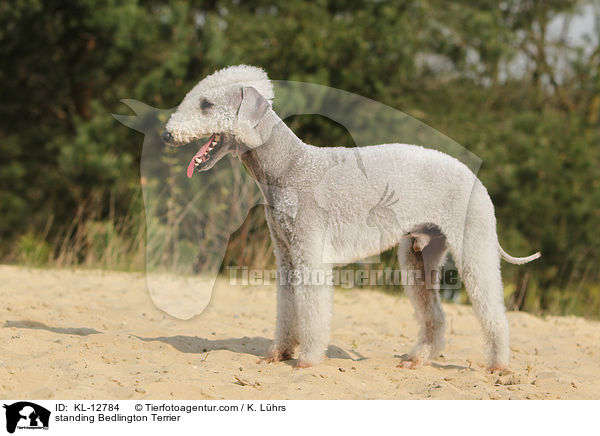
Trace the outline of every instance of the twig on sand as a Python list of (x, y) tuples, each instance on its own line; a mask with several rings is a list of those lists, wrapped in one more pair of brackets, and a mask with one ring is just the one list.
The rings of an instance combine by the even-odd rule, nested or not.
[(241, 378), (237, 376), (233, 376), (236, 380), (236, 384), (238, 384), (241, 386), (250, 386), (260, 390), (261, 389), (260, 385), (261, 386), (259, 382), (251, 382), (247, 380)]

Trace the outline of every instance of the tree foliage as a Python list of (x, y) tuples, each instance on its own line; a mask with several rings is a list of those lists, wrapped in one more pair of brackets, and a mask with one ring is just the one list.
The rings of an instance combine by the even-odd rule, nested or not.
[[(496, 204), (501, 242), (510, 251), (521, 255), (541, 248), (544, 260), (528, 266), (530, 287), (553, 288), (561, 295), (580, 291), (582, 283), (596, 283), (599, 277), (600, 243), (600, 129), (600, 8), (592, 0), (507, 0), (501, 3), (490, 1), (415, 1), (317, 0), (312, 2), (216, 0), (174, 1), (148, 0), (82, 0), (74, 3), (58, 0), (17, 0), (0, 4), (0, 234), (3, 257), (18, 260), (20, 241), (30, 248), (33, 236), (46, 244), (58, 236), (71, 234), (88, 219), (99, 221), (140, 214), (139, 162), (142, 137), (113, 120), (110, 113), (123, 112), (119, 99), (132, 98), (160, 108), (173, 107), (199, 79), (218, 68), (239, 63), (263, 66), (272, 78), (313, 82), (354, 92), (407, 112), (464, 145), (484, 161), (479, 174)], [(308, 143), (350, 145), (344, 128), (321, 118), (304, 116), (289, 120), (290, 124)], [(509, 269), (509, 280), (520, 286), (523, 282), (523, 270)], [(572, 28), (582, 14), (593, 17), (585, 29)], [(534, 308), (547, 309), (552, 305), (541, 292)]]

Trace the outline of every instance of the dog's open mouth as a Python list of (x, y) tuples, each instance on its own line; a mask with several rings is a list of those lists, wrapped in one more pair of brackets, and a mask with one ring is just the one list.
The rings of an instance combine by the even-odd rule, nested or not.
[(214, 154), (218, 149), (221, 144), (222, 140), (222, 136), (219, 134), (213, 134), (209, 139), (199, 150), (194, 156), (191, 160), (188, 166), (187, 171), (187, 177), (190, 178), (193, 176), (194, 170), (202, 166), (212, 158)]

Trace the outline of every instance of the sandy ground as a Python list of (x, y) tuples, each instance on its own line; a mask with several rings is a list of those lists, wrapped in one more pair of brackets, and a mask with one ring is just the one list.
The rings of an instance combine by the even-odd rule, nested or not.
[(369, 290), (336, 290), (332, 337), (327, 359), (318, 367), (294, 371), (292, 361), (268, 365), (255, 363), (266, 351), (272, 337), (275, 314), (275, 291), (273, 287), (245, 287), (220, 284), (205, 312), (191, 320), (183, 321), (169, 316), (155, 307), (149, 297), (144, 275), (93, 271), (34, 270), (0, 265), (0, 339), (2, 346), (0, 357), (0, 397), (6, 399), (426, 399), (600, 399), (600, 323), (573, 317), (548, 317), (544, 319), (523, 313), (510, 312), (512, 360), (509, 373), (491, 376), (485, 372), (482, 335), (470, 307), (459, 305), (445, 305), (448, 320), (447, 345), (443, 356), (430, 366), (414, 370), (396, 368), (399, 356), (409, 350), (417, 330), (407, 298)]

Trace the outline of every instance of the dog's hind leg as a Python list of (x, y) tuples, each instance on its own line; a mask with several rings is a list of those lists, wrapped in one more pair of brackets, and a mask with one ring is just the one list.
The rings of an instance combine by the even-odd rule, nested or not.
[(485, 189), (479, 182), (474, 187), (469, 202), (469, 208), (464, 227), (464, 233), (461, 241), (449, 241), (450, 249), (475, 313), (481, 324), (488, 349), (488, 371), (498, 371), (504, 369), (509, 363), (509, 327), (503, 299), (503, 289), (500, 266), (500, 256), (493, 205)]
[(470, 242), (466, 237), (462, 262), (457, 262), (458, 269), (475, 313), (482, 326), (485, 340), (488, 350), (488, 372), (500, 371), (509, 365), (509, 327), (503, 299), (503, 289), (499, 261), (499, 255), (495, 239), (495, 235), (487, 240), (478, 235), (472, 237)]
[(423, 364), (428, 363), (430, 358), (440, 353), (444, 346), (444, 340), (445, 320), (439, 293), (439, 269), (445, 259), (446, 247), (445, 237), (438, 233), (422, 251), (415, 251), (415, 238), (403, 238), (399, 244), (398, 254), (406, 293), (410, 299), (415, 311), (415, 315), (420, 326), (419, 335), (415, 345), (408, 355), (403, 356), (403, 360), (397, 367), (415, 368)]

